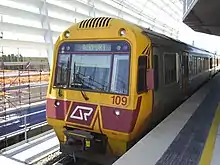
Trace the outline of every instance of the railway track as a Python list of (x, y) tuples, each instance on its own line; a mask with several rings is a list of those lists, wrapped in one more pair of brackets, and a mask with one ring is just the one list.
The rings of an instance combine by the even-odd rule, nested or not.
[(32, 164), (35, 165), (102, 165), (94, 162), (91, 162), (87, 160), (79, 158), (76, 158), (76, 162), (74, 162), (74, 160), (71, 156), (67, 156), (63, 154), (58, 151), (51, 154), (35, 163)]
[[(78, 158), (78, 156), (75, 160), (77, 161), (74, 161), (73, 157), (62, 153), (61, 153), (58, 148), (57, 150), (49, 154), (50, 153), (45, 153), (45, 154), (42, 158), (37, 161), (31, 163), (31, 165), (109, 165), (113, 163), (109, 161), (108, 160), (108, 159), (104, 161), (105, 163), (102, 161), (95, 159), (97, 160), (87, 160), (83, 158)], [(108, 162), (110, 163), (107, 163)]]
[(63, 157), (63, 158), (56, 162), (51, 165), (102, 165), (97, 163), (86, 161), (88, 160), (82, 159), (78, 159), (76, 160), (78, 161), (74, 162), (72, 157)]

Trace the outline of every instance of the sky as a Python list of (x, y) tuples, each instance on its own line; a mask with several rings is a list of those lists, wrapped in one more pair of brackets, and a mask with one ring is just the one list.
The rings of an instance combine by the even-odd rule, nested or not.
[(218, 36), (211, 35), (203, 33), (197, 32), (196, 32), (183, 23), (182, 22), (182, 26), (180, 26), (180, 30), (179, 39), (182, 40), (182, 41), (192, 45), (192, 44), (194, 40), (194, 45), (197, 47), (205, 49), (214, 53), (214, 52), (218, 52), (216, 53), (220, 54), (220, 49), (219, 45), (220, 41), (220, 37)]

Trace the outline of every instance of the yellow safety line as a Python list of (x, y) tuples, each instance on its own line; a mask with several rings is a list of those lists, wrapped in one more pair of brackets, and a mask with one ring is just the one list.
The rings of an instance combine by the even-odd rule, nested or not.
[(218, 127), (220, 123), (220, 106), (218, 106), (217, 110), (216, 110), (214, 118), (212, 123), (211, 128), (209, 132), (208, 137), (206, 141), (200, 161), (199, 165), (209, 165), (211, 164), (212, 156), (215, 144), (216, 137), (218, 129)]
[(71, 110), (73, 103), (73, 101), (71, 101), (66, 113), (65, 120), (66, 122), (67, 120), (67, 119)]

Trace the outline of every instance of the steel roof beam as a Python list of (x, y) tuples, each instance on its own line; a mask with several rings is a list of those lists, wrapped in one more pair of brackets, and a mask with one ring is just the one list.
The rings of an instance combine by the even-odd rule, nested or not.
[[(5, 22), (0, 22), (0, 29), (1, 31), (5, 31), (19, 33), (30, 34), (43, 36), (45, 34), (46, 30), (47, 29), (41, 28), (40, 28), (28, 26), (16, 24)], [(58, 36), (61, 32), (56, 31), (52, 31), (53, 36)]]
[(0, 42), (0, 46), (7, 47), (13, 47), (11, 46), (22, 48), (27, 48), (39, 50), (47, 50), (48, 48), (48, 44), (40, 42), (28, 41), (15, 40), (9, 39), (1, 39)]

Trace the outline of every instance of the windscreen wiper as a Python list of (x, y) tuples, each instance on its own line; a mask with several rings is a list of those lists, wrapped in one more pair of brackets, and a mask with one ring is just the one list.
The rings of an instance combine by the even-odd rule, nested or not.
[(80, 91), (83, 97), (87, 102), (89, 99), (85, 92), (81, 90), (82, 91)]
[[(76, 74), (76, 64), (74, 61), (73, 75), (74, 81), (74, 85), (77, 85), (75, 83), (77, 82), (79, 86), (79, 82), (81, 86), (82, 84), (83, 86), (82, 80), (79, 75), (79, 74), (80, 73)], [(83, 97), (86, 101), (89, 100), (89, 99), (85, 92), (81, 90), (80, 91)]]
[[(80, 86), (79, 90), (81, 87), (82, 89), (83, 84), (81, 83), (73, 83), (75, 84), (71, 83), (71, 87), (79, 87)], [(88, 96), (86, 94), (83, 90), (80, 90), (81, 93), (83, 97), (86, 101), (89, 100)]]

